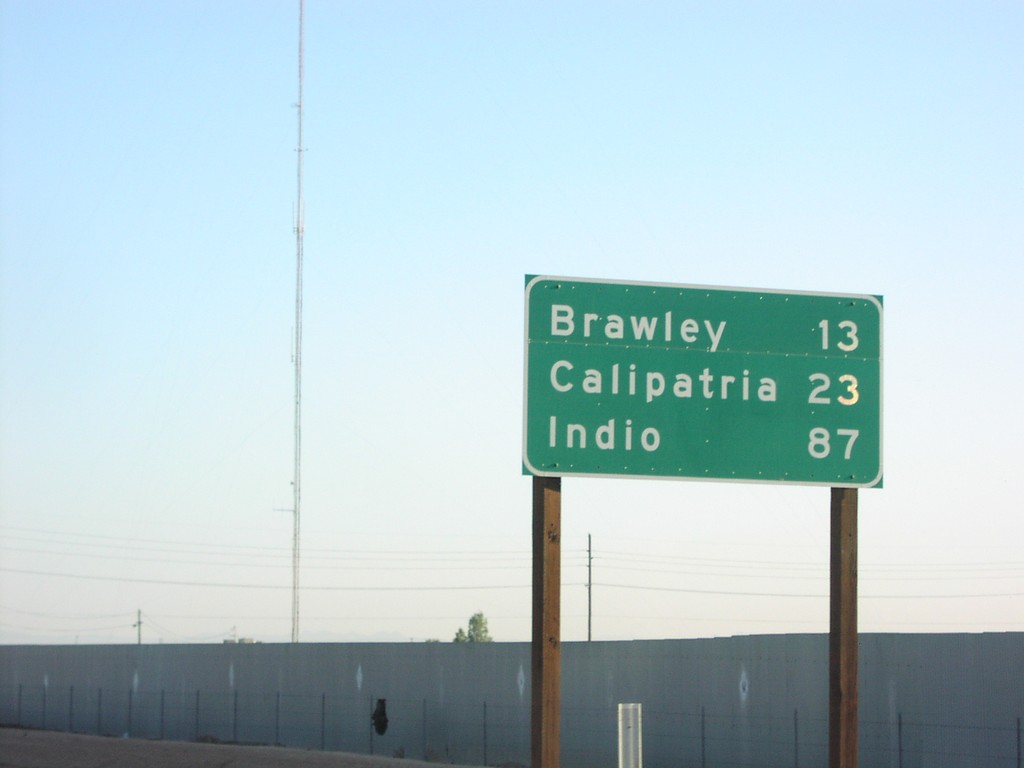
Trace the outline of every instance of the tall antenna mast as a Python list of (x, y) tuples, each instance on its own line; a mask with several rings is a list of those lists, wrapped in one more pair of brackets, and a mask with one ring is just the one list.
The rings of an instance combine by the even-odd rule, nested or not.
[(296, 252), (296, 289), (295, 312), (294, 367), (294, 447), (293, 510), (292, 610), (291, 641), (297, 644), (299, 637), (300, 528), (301, 474), (301, 394), (303, 246), (304, 224), (303, 193), (303, 88), (304, 66), (304, 0), (299, 0), (298, 84), (297, 116), (298, 120), (297, 167), (297, 205), (295, 217)]

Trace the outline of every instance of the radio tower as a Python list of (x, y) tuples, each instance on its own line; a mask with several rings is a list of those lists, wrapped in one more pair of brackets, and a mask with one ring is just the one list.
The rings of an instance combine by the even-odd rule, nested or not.
[(294, 461), (293, 494), (292, 612), (291, 641), (297, 644), (299, 637), (300, 528), (301, 474), (301, 373), (302, 351), (303, 242), (304, 228), (303, 193), (303, 84), (304, 68), (303, 57), (304, 1), (299, 0), (298, 79), (297, 121), (298, 127), (297, 160), (297, 202), (295, 218), (296, 252), (295, 334), (294, 343)]

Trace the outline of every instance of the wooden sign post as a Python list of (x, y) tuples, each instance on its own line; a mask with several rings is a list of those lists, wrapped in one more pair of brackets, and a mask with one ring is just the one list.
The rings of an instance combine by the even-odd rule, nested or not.
[(533, 477), (533, 575), (531, 667), (531, 768), (558, 768), (560, 759), (560, 545), (561, 479), (557, 477)]
[(829, 649), (829, 768), (856, 768), (858, 761), (858, 695), (857, 580), (857, 488), (833, 488), (831, 493), (830, 620)]

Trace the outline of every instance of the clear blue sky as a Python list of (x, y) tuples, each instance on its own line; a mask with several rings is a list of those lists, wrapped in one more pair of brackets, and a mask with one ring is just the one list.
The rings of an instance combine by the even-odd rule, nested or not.
[[(529, 639), (530, 481), (521, 475), (524, 274), (534, 274), (885, 295), (885, 488), (860, 492), (861, 631), (1024, 631), (1024, 506), (1020, 499), (1024, 314), (1024, 8), (1018, 3), (702, 3), (306, 2), (302, 640), (450, 638), (474, 611), (484, 611), (497, 640)], [(287, 640), (290, 632), (293, 332), (298, 7), (296, 2), (61, 2), (0, 0), (0, 642), (132, 642), (140, 608), (145, 641)], [(594, 536), (594, 638), (615, 639), (827, 631), (829, 491), (822, 488), (571, 479), (563, 484), (563, 639), (586, 638), (586, 535)]]

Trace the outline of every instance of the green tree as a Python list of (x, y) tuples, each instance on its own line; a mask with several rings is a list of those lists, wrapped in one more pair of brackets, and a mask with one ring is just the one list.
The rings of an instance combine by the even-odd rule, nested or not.
[(453, 642), (492, 642), (492, 638), (489, 633), (487, 620), (482, 612), (477, 612), (470, 617), (467, 631), (460, 627), (454, 637)]

